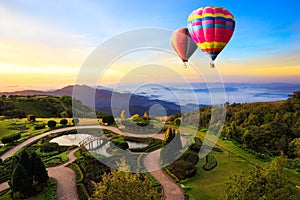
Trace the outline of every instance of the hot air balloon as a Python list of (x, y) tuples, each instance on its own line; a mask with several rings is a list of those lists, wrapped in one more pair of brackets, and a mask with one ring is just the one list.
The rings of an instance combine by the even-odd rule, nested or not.
[(174, 50), (177, 54), (182, 60), (184, 64), (185, 68), (186, 67), (186, 63), (190, 57), (195, 51), (197, 48), (197, 46), (192, 39), (187, 28), (181, 28), (174, 31), (174, 32), (171, 37), (171, 44)]
[(188, 29), (191, 36), (194, 41), (201, 50), (209, 54), (212, 60), (211, 63), (211, 67), (214, 67), (215, 64), (214, 61), (232, 37), (235, 27), (235, 23), (234, 16), (225, 8), (218, 7), (216, 6), (212, 7), (208, 6), (206, 7), (202, 7), (195, 10), (189, 15), (188, 20)]

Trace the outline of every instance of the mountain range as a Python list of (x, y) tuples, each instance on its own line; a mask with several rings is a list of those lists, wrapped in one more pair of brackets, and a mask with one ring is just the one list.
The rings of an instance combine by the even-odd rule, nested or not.
[(11, 92), (0, 92), (0, 95), (7, 95), (5, 96), (14, 95), (31, 96), (35, 95), (40, 96), (71, 96), (80, 101), (84, 104), (91, 107), (95, 107), (98, 111), (111, 114), (118, 115), (125, 109), (126, 115), (128, 112), (130, 116), (134, 114), (138, 114), (142, 115), (145, 111), (150, 112), (150, 116), (156, 116), (171, 115), (180, 112), (188, 112), (193, 110), (188, 107), (179, 105), (175, 103), (156, 99), (150, 99), (144, 96), (128, 93), (122, 93), (113, 91), (109, 89), (99, 87), (95, 88), (85, 85), (71, 85), (60, 89), (51, 91), (27, 90)]

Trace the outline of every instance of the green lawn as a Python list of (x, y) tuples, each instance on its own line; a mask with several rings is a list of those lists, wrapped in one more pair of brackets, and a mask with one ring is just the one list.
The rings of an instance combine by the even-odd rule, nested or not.
[[(185, 187), (185, 192), (191, 196), (191, 200), (213, 199), (217, 199), (224, 191), (226, 185), (225, 180), (232, 174), (238, 173), (242, 170), (254, 164), (263, 167), (267, 164), (262, 161), (257, 159), (256, 160), (255, 156), (240, 148), (234, 145), (231, 141), (227, 141), (219, 140), (216, 145), (221, 148), (225, 152), (211, 152), (215, 157), (217, 159), (218, 165), (217, 167), (210, 171), (206, 171), (202, 169), (202, 165), (206, 161), (202, 160), (197, 165), (198, 170), (197, 175), (191, 179), (181, 182)], [(291, 180), (295, 184), (300, 185), (300, 173), (292, 170), (288, 170)], [(300, 198), (300, 190), (295, 190), (295, 194), (299, 200)], [(203, 138), (206, 135), (203, 133), (198, 133), (198, 137), (199, 136)]]
[(186, 186), (187, 194), (191, 195), (195, 200), (210, 199), (217, 199), (223, 192), (225, 188), (225, 184), (224, 182), (228, 176), (232, 174), (240, 171), (240, 170), (249, 166), (249, 163), (243, 159), (233, 154), (229, 155), (229, 153), (225, 151), (221, 153), (217, 152), (212, 152), (212, 156), (213, 154), (217, 160), (219, 166), (210, 171), (206, 171), (202, 169), (202, 166), (205, 161), (203, 160), (200, 161), (197, 166), (198, 170), (197, 175), (191, 179), (183, 182), (183, 185)]

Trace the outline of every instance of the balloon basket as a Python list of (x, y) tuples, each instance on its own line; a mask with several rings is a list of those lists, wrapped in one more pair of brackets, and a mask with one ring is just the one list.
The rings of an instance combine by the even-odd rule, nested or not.
[(216, 62), (212, 61), (210, 63), (210, 68), (215, 68), (215, 63)]

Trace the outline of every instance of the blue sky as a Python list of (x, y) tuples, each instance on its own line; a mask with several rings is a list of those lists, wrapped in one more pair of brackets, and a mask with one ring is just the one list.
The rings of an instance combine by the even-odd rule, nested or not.
[[(99, 1), (93, 0), (82, 1), (76, 0), (57, 0), (53, 1), (47, 0), (10, 0), (0, 2), (0, 41), (3, 45), (0, 45), (0, 67), (7, 69), (3, 72), (10, 75), (11, 79), (7, 78), (1, 86), (13, 84), (18, 77), (21, 68), (27, 69), (28, 79), (24, 86), (35, 85), (28, 82), (34, 75), (42, 71), (49, 79), (49, 74), (45, 73), (52, 65), (56, 70), (63, 69), (67, 76), (59, 79), (61, 84), (67, 84), (63, 80), (71, 82), (83, 61), (95, 47), (111, 37), (130, 30), (148, 27), (159, 27), (173, 30), (186, 26), (186, 20), (191, 11), (200, 7), (208, 5), (216, 5), (227, 8), (236, 17), (236, 29), (231, 41), (218, 58), (225, 64), (220, 66), (220, 73), (224, 75), (226, 81), (230, 81), (234, 76), (236, 81), (246, 80), (237, 78), (240, 76), (249, 77), (249, 81), (254, 80), (264, 80), (260, 73), (264, 75), (270, 74), (266, 80), (277, 82), (298, 82), (300, 75), (300, 60), (297, 56), (300, 52), (300, 17), (299, 12), (300, 2), (296, 0), (287, 1), (283, 0), (263, 1), (196, 0), (165, 0), (161, 1), (147, 0), (140, 1), (136, 0), (103, 0)], [(65, 53), (64, 59), (58, 58)], [(273, 71), (275, 76), (270, 75)], [(70, 66), (75, 67), (74, 71)], [(18, 81), (17, 85), (22, 85)]]

